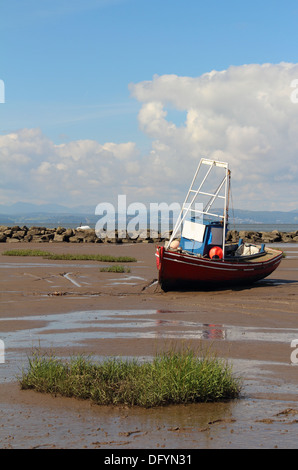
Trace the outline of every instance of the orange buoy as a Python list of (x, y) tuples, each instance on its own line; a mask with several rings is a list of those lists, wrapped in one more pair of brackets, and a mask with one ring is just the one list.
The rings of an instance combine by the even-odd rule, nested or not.
[(177, 249), (179, 247), (180, 243), (180, 242), (179, 240), (175, 240), (171, 242), (170, 248), (173, 249)]
[(214, 258), (217, 259), (222, 259), (223, 257), (223, 251), (220, 247), (216, 246), (212, 248), (211, 248), (209, 252), (209, 256), (212, 260)]

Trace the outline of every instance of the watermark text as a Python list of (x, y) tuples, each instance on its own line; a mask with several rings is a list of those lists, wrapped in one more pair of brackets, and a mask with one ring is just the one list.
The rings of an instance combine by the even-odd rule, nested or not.
[(5, 346), (4, 341), (0, 340), (0, 364), (6, 363), (5, 362)]
[(298, 102), (298, 79), (293, 79), (290, 86), (295, 89), (292, 91), (291, 96), (290, 98), (292, 103), (297, 104)]
[[(95, 226), (95, 232), (98, 238), (115, 238), (116, 230), (118, 231), (118, 236), (125, 238), (127, 235), (130, 237), (138, 236), (140, 238), (147, 238), (149, 232), (152, 239), (158, 232), (163, 233), (169, 232), (173, 227), (178, 218), (181, 213), (181, 204), (174, 202), (169, 204), (164, 202), (158, 203), (150, 203), (148, 208), (145, 204), (138, 202), (134, 202), (128, 205), (126, 195), (118, 195), (118, 203), (116, 208), (112, 203), (104, 202), (97, 205), (95, 211), (95, 215), (101, 216)], [(198, 212), (190, 211), (190, 216), (195, 218), (196, 221), (202, 220), (202, 203), (196, 203), (195, 208)]]

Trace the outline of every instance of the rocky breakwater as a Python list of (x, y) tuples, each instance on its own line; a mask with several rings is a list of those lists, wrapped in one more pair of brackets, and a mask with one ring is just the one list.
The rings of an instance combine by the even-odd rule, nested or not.
[(56, 228), (17, 226), (10, 227), (2, 225), (0, 225), (0, 242), (5, 243), (31, 242), (38, 243), (48, 242), (57, 243), (61, 242), (74, 243), (138, 243), (142, 242), (149, 243), (160, 242), (169, 237), (170, 233), (168, 232), (164, 234), (152, 233), (148, 230), (143, 230), (139, 232), (132, 232), (128, 233), (123, 231), (117, 231), (113, 232), (103, 231), (102, 230), (98, 237), (94, 229), (76, 229), (60, 227)]
[[(162, 234), (155, 232), (153, 233), (148, 230), (142, 230), (138, 232), (115, 231), (115, 233), (102, 231), (98, 237), (94, 229), (76, 229), (60, 227), (56, 228), (17, 226), (10, 227), (2, 225), (0, 227), (0, 242), (6, 243), (29, 242), (50, 242), (57, 243), (61, 242), (76, 243), (141, 243), (153, 243), (162, 242), (170, 238), (171, 232), (162, 233)], [(298, 231), (288, 232), (281, 232), (275, 229), (271, 232), (242, 231), (230, 230), (227, 235), (227, 242), (237, 242), (241, 238), (244, 242), (253, 243), (281, 243), (298, 242)]]
[(258, 243), (256, 244), (263, 243), (293, 243), (298, 242), (298, 231), (288, 232), (283, 232), (276, 230), (270, 232), (258, 231), (242, 231), (230, 230), (227, 235), (227, 242), (236, 242), (240, 239), (247, 243)]

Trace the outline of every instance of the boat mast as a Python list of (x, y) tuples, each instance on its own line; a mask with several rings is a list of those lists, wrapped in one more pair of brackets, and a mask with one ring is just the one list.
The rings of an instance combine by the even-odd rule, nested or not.
[[(209, 159), (201, 158), (201, 159), (194, 176), (183, 204), (181, 210), (169, 241), (165, 247), (168, 248), (175, 237), (179, 229), (182, 225), (189, 211), (218, 218), (222, 220), (223, 224), (223, 258), (225, 254), (225, 243), (226, 231), (228, 216), (228, 202), (230, 187), (230, 171), (227, 163)], [(225, 174), (217, 189), (212, 193), (201, 190), (203, 186), (214, 167), (219, 167), (225, 169)], [(210, 212), (213, 204), (218, 198), (224, 199), (224, 206), (223, 215), (220, 215)], [(211, 198), (208, 202), (203, 210), (199, 210), (193, 207), (196, 200), (200, 194), (204, 196), (208, 196)], [(202, 165), (208, 165), (209, 167), (207, 172), (196, 190), (194, 189), (198, 176), (200, 170)], [(224, 195), (219, 194), (224, 187)], [(190, 202), (188, 202), (191, 196), (192, 196)]]
[(228, 212), (229, 206), (230, 186), (230, 177), (231, 173), (229, 169), (227, 164), (226, 168), (225, 185), (225, 201), (224, 208), (223, 229), (223, 243), (222, 247), (223, 253), (223, 259), (225, 259), (225, 250), (226, 232), (228, 221), (228, 216), (229, 218)]

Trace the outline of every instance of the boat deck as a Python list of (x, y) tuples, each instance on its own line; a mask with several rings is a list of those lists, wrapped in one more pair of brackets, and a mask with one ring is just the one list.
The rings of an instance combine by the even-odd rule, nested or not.
[[(242, 256), (227, 256), (224, 260), (228, 262), (243, 263), (262, 263), (268, 261), (277, 256), (281, 254), (281, 251), (265, 247), (265, 253), (258, 253), (254, 255)], [(169, 249), (171, 250), (166, 250), (175, 253), (179, 253), (187, 255), (196, 258), (202, 258), (202, 256), (197, 254), (193, 254), (182, 250)], [(208, 258), (203, 257), (207, 260)], [(215, 260), (218, 261), (220, 260)]]

